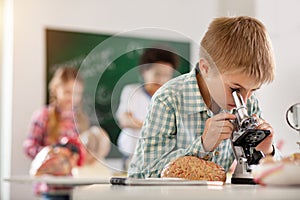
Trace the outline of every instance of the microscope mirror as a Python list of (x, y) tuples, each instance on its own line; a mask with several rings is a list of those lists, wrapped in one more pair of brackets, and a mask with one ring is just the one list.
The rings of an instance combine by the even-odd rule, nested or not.
[(300, 132), (300, 103), (297, 103), (293, 105), (287, 110), (286, 114), (286, 118), (287, 122), (291, 128), (295, 129), (296, 131)]

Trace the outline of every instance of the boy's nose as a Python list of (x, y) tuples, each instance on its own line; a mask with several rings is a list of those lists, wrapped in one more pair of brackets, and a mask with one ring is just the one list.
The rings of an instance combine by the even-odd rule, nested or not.
[(251, 92), (246, 92), (242, 94), (241, 94), (243, 99), (245, 103), (247, 103), (247, 99), (250, 98), (251, 94), (253, 93)]

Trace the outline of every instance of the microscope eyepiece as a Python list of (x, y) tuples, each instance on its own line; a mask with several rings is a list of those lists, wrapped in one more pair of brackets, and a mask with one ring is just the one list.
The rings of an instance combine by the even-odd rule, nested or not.
[(237, 91), (233, 91), (232, 93), (236, 106), (236, 110), (235, 108), (234, 113), (236, 116), (236, 124), (238, 128), (245, 129), (255, 128), (257, 125), (256, 121), (253, 117), (249, 117), (247, 112), (247, 108), (245, 104), (241, 95)]

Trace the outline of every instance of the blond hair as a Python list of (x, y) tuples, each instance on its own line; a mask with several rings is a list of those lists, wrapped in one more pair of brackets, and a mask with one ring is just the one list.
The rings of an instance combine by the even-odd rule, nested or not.
[[(50, 82), (48, 87), (49, 89), (49, 97), (50, 104), (49, 108), (48, 131), (48, 135), (51, 141), (56, 142), (59, 137), (59, 126), (60, 116), (58, 106), (57, 108), (56, 93), (57, 87), (58, 87), (65, 84), (70, 81), (74, 80), (78, 83), (79, 83), (83, 84), (83, 80), (81, 76), (79, 74), (77, 69), (73, 67), (59, 67), (55, 72)], [(82, 109), (82, 105), (76, 109), (75, 117), (76, 123), (76, 127), (79, 133), (88, 129), (89, 125), (89, 121), (88, 118)]]
[(214, 19), (210, 24), (206, 33), (201, 42), (200, 57), (206, 59), (211, 65), (213, 61), (220, 73), (231, 72), (236, 72), (243, 73), (253, 78), (260, 84), (272, 82), (274, 78), (275, 62), (274, 62), (272, 46), (265, 27), (261, 22), (253, 18), (245, 16), (241, 16), (239, 17), (223, 17)]

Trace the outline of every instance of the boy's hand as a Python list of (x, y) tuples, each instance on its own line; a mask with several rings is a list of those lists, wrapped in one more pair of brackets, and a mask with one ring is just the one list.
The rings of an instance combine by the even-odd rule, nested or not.
[(233, 124), (228, 120), (233, 120), (237, 117), (235, 115), (227, 113), (220, 113), (207, 120), (205, 124), (204, 132), (202, 136), (202, 141), (205, 151), (212, 151), (219, 145), (222, 140), (230, 138), (234, 128)]
[(263, 130), (269, 130), (271, 134), (266, 137), (255, 149), (258, 151), (262, 151), (265, 155), (271, 154), (273, 150), (272, 143), (273, 145), (273, 141), (274, 131), (271, 125), (262, 119), (258, 118), (255, 114), (254, 116), (257, 120), (259, 125), (255, 128)]

